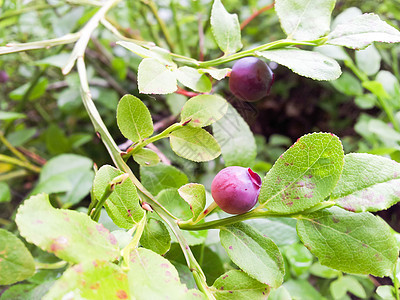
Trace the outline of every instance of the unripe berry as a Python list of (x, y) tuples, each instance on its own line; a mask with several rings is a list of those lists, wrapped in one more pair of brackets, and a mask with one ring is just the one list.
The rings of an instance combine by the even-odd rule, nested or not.
[(274, 80), (274, 74), (265, 62), (255, 57), (246, 57), (238, 60), (233, 66), (229, 80), (229, 86), (232, 93), (238, 98), (244, 101), (251, 102), (257, 101), (268, 95), (269, 92)]
[(262, 181), (259, 175), (252, 171), (251, 169), (237, 166), (231, 166), (220, 171), (213, 180), (211, 187), (211, 193), (216, 204), (224, 211), (231, 214), (241, 214), (251, 210), (257, 202)]

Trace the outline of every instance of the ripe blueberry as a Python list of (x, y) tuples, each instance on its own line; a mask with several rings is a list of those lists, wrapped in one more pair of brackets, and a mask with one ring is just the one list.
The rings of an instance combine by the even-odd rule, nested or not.
[(265, 62), (255, 57), (246, 57), (238, 60), (233, 66), (229, 80), (229, 86), (232, 93), (238, 98), (244, 101), (251, 102), (257, 101), (266, 96), (269, 92), (274, 80), (274, 74)]
[(259, 175), (252, 171), (251, 169), (237, 166), (231, 166), (220, 171), (213, 180), (211, 187), (211, 193), (216, 204), (224, 211), (231, 214), (241, 214), (246, 212), (253, 208), (257, 201), (262, 181)]
[(4, 83), (8, 81), (9, 79), (9, 78), (8, 74), (4, 71), (2, 71), (4, 70), (0, 71), (0, 83)]

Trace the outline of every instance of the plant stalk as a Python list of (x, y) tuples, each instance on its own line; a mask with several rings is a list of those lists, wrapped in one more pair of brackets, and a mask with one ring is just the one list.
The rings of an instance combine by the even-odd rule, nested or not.
[(27, 169), (36, 173), (40, 173), (41, 168), (34, 165), (26, 161), (22, 161), (16, 158), (11, 157), (6, 155), (0, 154), (0, 161), (23, 167), (23, 168)]

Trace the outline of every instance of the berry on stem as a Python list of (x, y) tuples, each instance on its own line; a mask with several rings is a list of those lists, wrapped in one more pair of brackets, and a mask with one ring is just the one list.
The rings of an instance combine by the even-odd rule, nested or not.
[(220, 171), (213, 180), (211, 187), (211, 193), (216, 204), (224, 211), (231, 214), (241, 214), (251, 210), (257, 202), (262, 182), (260, 176), (251, 170), (252, 169), (236, 166), (231, 166)]
[(229, 80), (229, 86), (232, 93), (238, 98), (244, 101), (251, 102), (257, 101), (268, 95), (269, 92), (274, 80), (274, 74), (265, 62), (255, 57), (246, 57), (238, 60), (233, 66)]

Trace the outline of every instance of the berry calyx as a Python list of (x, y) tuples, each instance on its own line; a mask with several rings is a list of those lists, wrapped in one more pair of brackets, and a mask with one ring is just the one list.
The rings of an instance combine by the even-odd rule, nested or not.
[(251, 102), (257, 101), (268, 95), (271, 87), (274, 81), (274, 74), (265, 62), (255, 57), (244, 57), (246, 58), (239, 59), (233, 66), (229, 79), (229, 86), (232, 93), (238, 98), (244, 101)]
[(220, 171), (214, 178), (211, 187), (211, 193), (216, 204), (224, 211), (231, 214), (242, 214), (252, 209), (257, 202), (262, 182), (260, 176), (249, 168), (247, 168), (236, 166), (231, 166)]

